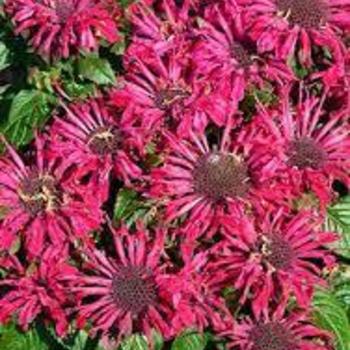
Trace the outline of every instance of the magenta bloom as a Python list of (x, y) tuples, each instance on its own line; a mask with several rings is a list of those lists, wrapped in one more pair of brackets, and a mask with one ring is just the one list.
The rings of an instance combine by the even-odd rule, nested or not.
[(223, 336), (227, 337), (229, 341), (228, 345), (230, 349), (233, 348), (239, 350), (264, 350), (268, 349), (281, 350), (332, 350), (333, 346), (331, 345), (332, 341), (330, 334), (314, 326), (311, 321), (306, 312), (294, 311), (287, 314), (284, 306), (277, 309), (271, 316), (266, 317), (259, 317), (255, 319), (247, 318), (231, 327), (222, 333)]
[(331, 267), (334, 261), (331, 253), (323, 248), (328, 244), (335, 241), (336, 237), (333, 233), (325, 232), (319, 232), (320, 222), (312, 212), (301, 212), (290, 219), (284, 213), (282, 209), (275, 213), (267, 212), (263, 218), (258, 218), (253, 222), (246, 217), (225, 219), (223, 232), (226, 240), (219, 244), (217, 249), (218, 253), (216, 267), (224, 270), (231, 276), (229, 279), (234, 287), (242, 293), (240, 302), (245, 303), (248, 298), (252, 298), (252, 307), (254, 315), (259, 318), (261, 314), (267, 315), (270, 302), (274, 301), (278, 302), (291, 295), (295, 296), (298, 304), (303, 307), (307, 307), (312, 299), (313, 287), (324, 283), (321, 277), (321, 266), (314, 261), (322, 262), (324, 266)]
[(240, 100), (243, 99), (246, 88), (254, 86), (262, 88), (266, 82), (276, 83), (280, 86), (293, 79), (293, 74), (289, 67), (284, 63), (275, 59), (270, 59), (258, 54), (255, 42), (252, 41), (241, 24), (234, 16), (234, 11), (231, 16), (226, 16), (218, 7), (214, 7), (212, 15), (207, 22), (203, 22), (198, 33), (200, 39), (194, 52), (194, 58), (198, 71), (208, 77), (219, 85), (219, 90), (231, 100), (233, 104), (237, 105)]
[(10, 0), (6, 2), (5, 10), (12, 20), (15, 26), (16, 33), (29, 36), (31, 45), (45, 58), (66, 58), (73, 54), (77, 54), (79, 50), (90, 51), (95, 50), (99, 47), (98, 40), (102, 38), (112, 43), (116, 42), (119, 38), (115, 19), (111, 15), (106, 6), (106, 2), (95, 0), (45, 0), (41, 1), (37, 0)]
[(167, 281), (167, 276), (164, 271), (165, 266), (162, 258), (164, 247), (164, 231), (157, 231), (154, 241), (150, 239), (147, 232), (140, 230), (133, 235), (129, 233), (124, 228), (114, 234), (116, 255), (112, 259), (100, 251), (96, 250), (86, 252), (88, 259), (86, 274), (72, 281), (76, 285), (74, 289), (83, 300), (79, 306), (78, 325), (83, 326), (87, 320), (92, 323), (92, 332), (102, 331), (103, 335), (110, 335), (118, 338), (118, 340), (135, 332), (143, 332), (150, 337), (152, 328), (157, 330), (165, 337), (169, 337), (171, 332), (170, 324), (172, 312), (169, 302), (171, 298)]
[[(19, 234), (23, 235), (29, 258), (40, 256), (45, 245), (49, 242), (58, 247), (63, 245), (68, 239), (81, 238), (86, 238), (88, 233), (99, 226), (103, 219), (103, 215), (100, 208), (102, 204), (97, 191), (93, 185), (80, 185), (71, 181), (70, 177), (64, 171), (65, 167), (59, 165), (57, 158), (48, 157), (45, 148), (45, 141), (38, 135), (36, 141), (36, 159), (32, 160), (32, 166), (26, 165), (11, 146), (7, 146), (8, 154), (0, 158), (0, 205), (6, 209), (0, 228), (1, 232), (0, 236), (6, 236), (14, 238)], [(10, 245), (11, 239), (7, 238), (6, 242)]]
[[(220, 146), (211, 148), (205, 135), (191, 133), (187, 140), (171, 134), (166, 134), (168, 146), (163, 166), (154, 170), (151, 174), (151, 185), (150, 194), (164, 202), (166, 206), (166, 220), (169, 222), (186, 214), (188, 219), (188, 223), (201, 227), (195, 235), (205, 232), (209, 228), (214, 231), (220, 216), (227, 215), (239, 215), (246, 208), (264, 206), (267, 200), (278, 200), (279, 193), (273, 183), (269, 184), (268, 191), (260, 183), (260, 178), (265, 178), (259, 168), (260, 160), (254, 156), (250, 141), (238, 147), (231, 141), (229, 133), (230, 127), (228, 126), (221, 141)], [(190, 236), (190, 230), (186, 233)]]
[(62, 337), (66, 332), (68, 327), (68, 321), (66, 316), (65, 307), (70, 305), (70, 296), (62, 280), (62, 276), (67, 274), (71, 275), (75, 273), (75, 269), (65, 263), (65, 258), (68, 253), (65, 248), (61, 249), (50, 245), (41, 256), (38, 265), (31, 265), (26, 269), (17, 262), (18, 269), (16, 273), (12, 273), (0, 282), (0, 291), (3, 286), (6, 292), (0, 292), (0, 322), (4, 323), (16, 316), (17, 322), (25, 331), (37, 316), (42, 315), (46, 318), (53, 321), (55, 325), (57, 334)]
[(165, 125), (169, 128), (176, 129), (182, 134), (186, 134), (191, 127), (197, 130), (203, 130), (210, 119), (221, 126), (225, 123), (229, 105), (227, 100), (211, 89), (210, 82), (205, 79), (199, 80), (194, 77), (190, 68), (186, 68), (186, 60), (178, 53), (174, 53), (161, 58), (153, 51), (152, 59), (144, 61), (144, 57), (126, 56), (127, 61), (134, 61), (123, 83), (124, 87), (112, 93), (112, 99), (117, 106), (122, 106), (132, 110), (135, 116), (140, 122), (142, 127), (154, 131)]
[[(350, 128), (347, 119), (347, 108), (343, 108), (335, 113), (325, 113), (323, 109), (323, 99), (307, 97), (294, 108), (289, 105), (289, 94), (285, 93), (279, 110), (268, 111), (262, 109), (260, 116), (269, 131), (269, 136), (270, 150), (264, 160), (266, 167), (272, 169), (282, 178), (286, 179), (296, 191), (300, 193), (311, 189), (318, 197), (322, 206), (328, 204), (332, 198), (332, 182), (336, 179), (341, 180), (348, 185), (349, 181), (348, 169), (350, 164)], [(258, 128), (259, 118), (252, 128)]]
[(188, 0), (185, 0), (181, 6), (177, 4), (175, 0), (163, 0), (161, 5), (154, 9), (143, 1), (137, 2), (131, 5), (128, 9), (129, 16), (131, 21), (133, 31), (131, 36), (132, 40), (132, 44), (128, 51), (138, 54), (140, 58), (144, 59), (140, 50), (144, 47), (152, 48), (159, 55), (166, 53), (170, 50), (177, 50), (185, 47), (192, 29), (192, 21), (189, 15), (189, 7)]
[(105, 197), (108, 191), (109, 174), (111, 170), (121, 179), (129, 184), (131, 179), (141, 176), (141, 170), (128, 153), (128, 149), (132, 148), (142, 148), (142, 142), (140, 134), (132, 127), (130, 123), (114, 116), (103, 105), (104, 101), (95, 99), (91, 99), (82, 103), (73, 104), (68, 107), (64, 106), (65, 112), (64, 116), (56, 117), (55, 121), (51, 129), (51, 148), (53, 152), (63, 158), (66, 165), (76, 167), (76, 176), (79, 178), (89, 174), (98, 175), (102, 197)]
[[(344, 0), (335, 1), (330, 0), (236, 0), (242, 9), (243, 23), (252, 36), (257, 42), (260, 51), (266, 51), (275, 50), (278, 58), (286, 58), (291, 54), (298, 53), (298, 57), (301, 62), (306, 65), (311, 65), (312, 61), (312, 48), (316, 46), (321, 47), (327, 47), (335, 57), (336, 62), (341, 55), (342, 45), (341, 40), (338, 36), (339, 31), (350, 31), (350, 0)], [(296, 48), (300, 45), (300, 49)]]
[(172, 320), (172, 327), (177, 335), (183, 330), (195, 327), (198, 330), (203, 332), (208, 327), (216, 331), (224, 329), (227, 321), (231, 319), (231, 315), (221, 294), (222, 281), (226, 275), (225, 272), (215, 270), (214, 274), (210, 268), (211, 258), (209, 249), (204, 252), (195, 252), (193, 243), (185, 242), (181, 244), (181, 255), (184, 265), (177, 274), (174, 274), (169, 280), (172, 284), (172, 290), (175, 295), (181, 295), (181, 298), (175, 298), (175, 307), (177, 311)]

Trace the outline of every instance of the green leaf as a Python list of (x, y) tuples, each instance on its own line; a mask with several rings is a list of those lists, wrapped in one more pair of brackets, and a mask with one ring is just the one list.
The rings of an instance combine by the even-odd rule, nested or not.
[(8, 140), (17, 146), (25, 145), (31, 141), (33, 137), (33, 133), (34, 129), (42, 127), (49, 118), (51, 110), (50, 103), (50, 96), (38, 90), (22, 90), (13, 99), (7, 122), (2, 126), (2, 130)]
[(134, 334), (123, 342), (120, 346), (120, 350), (147, 350), (149, 349), (146, 338), (143, 336), (138, 334)]
[(114, 209), (114, 220), (118, 221), (123, 220), (128, 227), (132, 226), (136, 221), (141, 220), (146, 224), (150, 223), (154, 218), (157, 211), (156, 207), (152, 201), (148, 201), (141, 197), (138, 193), (133, 190), (129, 189), (121, 189), (117, 195), (117, 197)]
[(13, 323), (8, 325), (0, 327), (0, 349), (3, 350), (50, 350), (46, 344), (42, 341), (35, 330), (30, 330), (25, 332), (19, 331)]
[(6, 68), (10, 65), (8, 60), (9, 58), (9, 51), (5, 44), (2, 42), (0, 42), (0, 71)]
[(171, 350), (203, 350), (206, 346), (207, 342), (207, 338), (205, 334), (201, 334), (194, 331), (187, 331), (185, 332), (175, 339), (171, 347)]
[(350, 258), (350, 194), (340, 200), (338, 203), (328, 209), (328, 214), (326, 222), (326, 229), (336, 232), (340, 235), (340, 240), (336, 243), (335, 250), (338, 254), (348, 258)]
[(327, 290), (318, 290), (315, 294), (313, 302), (314, 308), (313, 317), (314, 315), (315, 323), (321, 328), (330, 331), (334, 334), (335, 340), (336, 350), (350, 350), (350, 324), (345, 311), (345, 306), (331, 291)]
[(78, 63), (78, 68), (79, 74), (83, 77), (96, 83), (100, 85), (111, 85), (115, 83), (115, 74), (110, 64), (106, 59), (102, 59), (95, 55), (88, 55), (88, 56), (81, 58)]

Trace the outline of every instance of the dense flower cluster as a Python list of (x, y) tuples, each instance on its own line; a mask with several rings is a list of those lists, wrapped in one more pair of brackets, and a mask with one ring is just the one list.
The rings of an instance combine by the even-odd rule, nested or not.
[[(6, 151), (0, 159), (0, 263), (6, 277), (0, 282), (0, 322), (14, 318), (25, 330), (39, 316), (54, 324), (58, 335), (65, 336), (71, 323), (115, 344), (136, 331), (145, 334), (152, 346), (152, 333), (155, 329), (168, 341), (187, 329), (203, 330), (209, 328), (231, 348), (245, 350), (332, 350), (334, 345), (331, 335), (316, 328), (309, 317), (311, 301), (316, 287), (326, 285), (324, 275), (338, 264), (330, 247), (338, 239), (337, 234), (323, 230), (325, 210), (339, 195), (334, 186), (334, 181), (350, 187), (350, 97), (349, 50), (346, 39), (350, 34), (350, 0), (225, 0), (217, 1), (185, 0), (140, 0), (128, 6), (122, 15), (131, 25), (130, 42), (123, 57), (124, 73), (109, 92), (77, 102), (61, 102), (47, 128), (37, 135), (30, 151), (19, 153), (4, 139)], [(112, 43), (118, 42), (121, 11), (105, 0), (6, 0), (5, 9), (17, 32), (44, 58), (66, 58), (83, 50), (98, 50), (100, 38)], [(113, 197), (124, 187), (135, 190), (144, 201), (152, 203), (153, 219), (126, 223), (113, 218)], [(234, 290), (236, 302), (234, 313), (225, 296), (226, 290)]]

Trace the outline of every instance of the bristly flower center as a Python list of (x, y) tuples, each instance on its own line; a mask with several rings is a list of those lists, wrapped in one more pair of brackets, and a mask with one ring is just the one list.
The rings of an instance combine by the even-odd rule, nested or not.
[(288, 268), (291, 264), (294, 256), (294, 251), (289, 242), (284, 239), (278, 234), (268, 235), (263, 237), (263, 241), (260, 248), (261, 252), (265, 258), (268, 263), (272, 265), (276, 269), (284, 269)]
[(254, 52), (252, 43), (247, 43), (246, 45), (236, 42), (234, 42), (231, 46), (231, 50), (232, 56), (238, 63), (242, 68), (248, 68), (253, 63), (252, 54)]
[(315, 169), (321, 169), (325, 164), (327, 160), (327, 155), (324, 149), (319, 146), (313, 139), (306, 137), (301, 137), (303, 138), (296, 139), (290, 142), (287, 149), (288, 163), (301, 169), (304, 169), (309, 167)]
[(178, 103), (182, 103), (190, 94), (188, 91), (183, 88), (174, 86), (176, 87), (171, 87), (162, 89), (160, 90), (155, 98), (155, 103), (158, 108), (164, 110), (166, 110), (170, 108), (174, 105)]
[(221, 200), (227, 197), (235, 198), (236, 197), (244, 197), (247, 193), (250, 187), (249, 182), (248, 169), (247, 165), (232, 154), (226, 154), (218, 152), (213, 152), (199, 157), (193, 171), (193, 176), (194, 190), (201, 195), (205, 196), (215, 201)]
[(55, 0), (57, 1), (53, 1), (54, 7), (58, 22), (62, 24), (66, 23), (70, 16), (72, 16), (77, 10), (73, 0)]
[(324, 24), (327, 20), (328, 14), (328, 6), (325, 0), (276, 0), (278, 10), (282, 12), (283, 16), (287, 18), (288, 22), (293, 25), (298, 25), (304, 28), (318, 28)]
[(295, 339), (290, 332), (285, 326), (277, 322), (271, 322), (264, 324), (258, 324), (251, 329), (250, 336), (250, 340), (253, 344), (252, 350), (298, 350), (300, 349)]
[(89, 147), (92, 152), (98, 155), (104, 156), (108, 154), (112, 154), (117, 151), (120, 145), (121, 137), (121, 133), (116, 128), (112, 127), (100, 127), (90, 134), (87, 141)]
[(150, 271), (143, 267), (133, 266), (121, 266), (113, 279), (112, 286), (112, 294), (114, 301), (118, 307), (136, 316), (142, 312), (156, 301), (157, 295), (156, 285), (154, 280)]
[(46, 175), (41, 176), (36, 173), (34, 173), (29, 176), (23, 179), (20, 185), (18, 192), (21, 202), (24, 208), (31, 216), (35, 216), (41, 213), (46, 211), (50, 211), (56, 209), (60, 202), (61, 193), (58, 188), (57, 184), (55, 180), (52, 176)]

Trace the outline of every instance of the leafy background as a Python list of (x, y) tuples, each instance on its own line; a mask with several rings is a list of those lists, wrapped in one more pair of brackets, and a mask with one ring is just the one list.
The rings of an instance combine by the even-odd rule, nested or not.
[[(116, 77), (122, 73), (121, 57), (125, 47), (125, 42), (109, 47), (103, 47), (98, 54), (82, 54), (78, 57), (49, 65), (31, 52), (21, 37), (14, 36), (11, 25), (0, 12), (0, 132), (17, 147), (24, 150), (32, 140), (34, 130), (44, 128), (58, 105), (57, 93), (61, 86), (67, 100), (79, 100), (94, 95), (97, 88), (102, 91), (117, 83)], [(337, 350), (350, 350), (350, 195), (343, 195), (338, 202), (329, 208), (325, 228), (339, 233), (341, 239), (334, 249), (339, 258), (339, 267), (328, 276), (329, 285), (327, 289), (320, 290), (316, 293), (313, 303), (314, 309), (313, 316), (316, 324), (335, 335)], [(65, 339), (58, 339), (53, 330), (42, 322), (38, 321), (28, 332), (22, 332), (13, 324), (0, 327), (0, 350), (103, 350), (102, 344), (96, 339), (90, 339), (85, 331), (73, 332)], [(114, 207), (114, 220), (124, 220), (129, 226), (140, 218), (147, 221), (152, 220), (156, 209), (153, 203), (140, 198), (136, 192), (128, 189), (121, 189), (116, 196)], [(153, 341), (156, 350), (196, 350), (213, 349), (224, 350), (226, 345), (209, 333), (199, 334), (193, 330), (189, 330), (170, 343), (166, 343), (155, 332)], [(266, 104), (273, 103), (274, 97), (269, 91), (255, 91), (248, 95), (240, 106), (248, 117), (253, 114), (255, 101), (254, 95), (259, 94), (259, 100)], [(149, 348), (144, 337), (136, 334), (123, 342), (117, 350), (144, 350)], [(302, 77), (303, 71), (298, 72)]]

